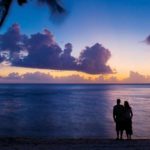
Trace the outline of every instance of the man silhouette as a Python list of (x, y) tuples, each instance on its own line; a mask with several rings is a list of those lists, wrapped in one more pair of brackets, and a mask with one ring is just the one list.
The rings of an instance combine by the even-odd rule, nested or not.
[(122, 139), (123, 131), (123, 121), (124, 113), (124, 109), (123, 105), (119, 104), (121, 103), (121, 100), (119, 99), (117, 99), (117, 106), (116, 104), (113, 108), (113, 118), (116, 124), (116, 127), (117, 139)]

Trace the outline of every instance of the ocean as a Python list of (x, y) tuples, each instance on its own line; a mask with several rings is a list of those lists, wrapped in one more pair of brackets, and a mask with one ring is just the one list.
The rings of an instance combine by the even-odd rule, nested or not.
[(115, 126), (112, 115), (113, 107), (116, 103), (116, 99), (120, 98), (123, 104), (125, 100), (129, 101), (133, 111), (133, 138), (150, 138), (150, 85), (118, 85), (82, 84), (14, 84), (0, 84), (0, 137), (31, 137), (54, 138), (116, 138)]

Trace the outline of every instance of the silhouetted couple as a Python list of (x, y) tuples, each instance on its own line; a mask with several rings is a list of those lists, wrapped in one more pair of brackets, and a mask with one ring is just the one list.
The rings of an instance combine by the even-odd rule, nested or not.
[(128, 102), (126, 101), (124, 102), (124, 106), (120, 104), (121, 102), (121, 100), (119, 99), (117, 99), (117, 106), (116, 104), (113, 108), (113, 118), (116, 124), (116, 127), (117, 139), (122, 139), (124, 129), (126, 131), (127, 139), (131, 139), (131, 135), (133, 134), (132, 129), (132, 119), (133, 115), (132, 110)]

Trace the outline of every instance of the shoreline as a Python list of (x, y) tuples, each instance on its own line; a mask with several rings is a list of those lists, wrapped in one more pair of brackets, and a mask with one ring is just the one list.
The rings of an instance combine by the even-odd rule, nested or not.
[(0, 137), (0, 150), (42, 150), (78, 150), (112, 150), (117, 150), (115, 149), (122, 150), (126, 149), (131, 150), (149, 150), (150, 148), (150, 139), (142, 139), (122, 140), (109, 139), (87, 138), (76, 139), (70, 138), (58, 138), (54, 139), (50, 138), (38, 138), (18, 137)]

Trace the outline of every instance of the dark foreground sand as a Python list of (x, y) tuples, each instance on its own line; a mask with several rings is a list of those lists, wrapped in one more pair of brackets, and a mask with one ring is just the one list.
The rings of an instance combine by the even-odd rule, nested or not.
[(124, 149), (133, 150), (150, 150), (150, 140), (142, 139), (143, 140), (138, 139), (129, 141), (126, 140), (118, 141), (111, 139), (104, 139), (106, 140), (98, 139), (52, 139), (45, 139), (27, 138), (0, 138), (0, 150), (126, 150)]

